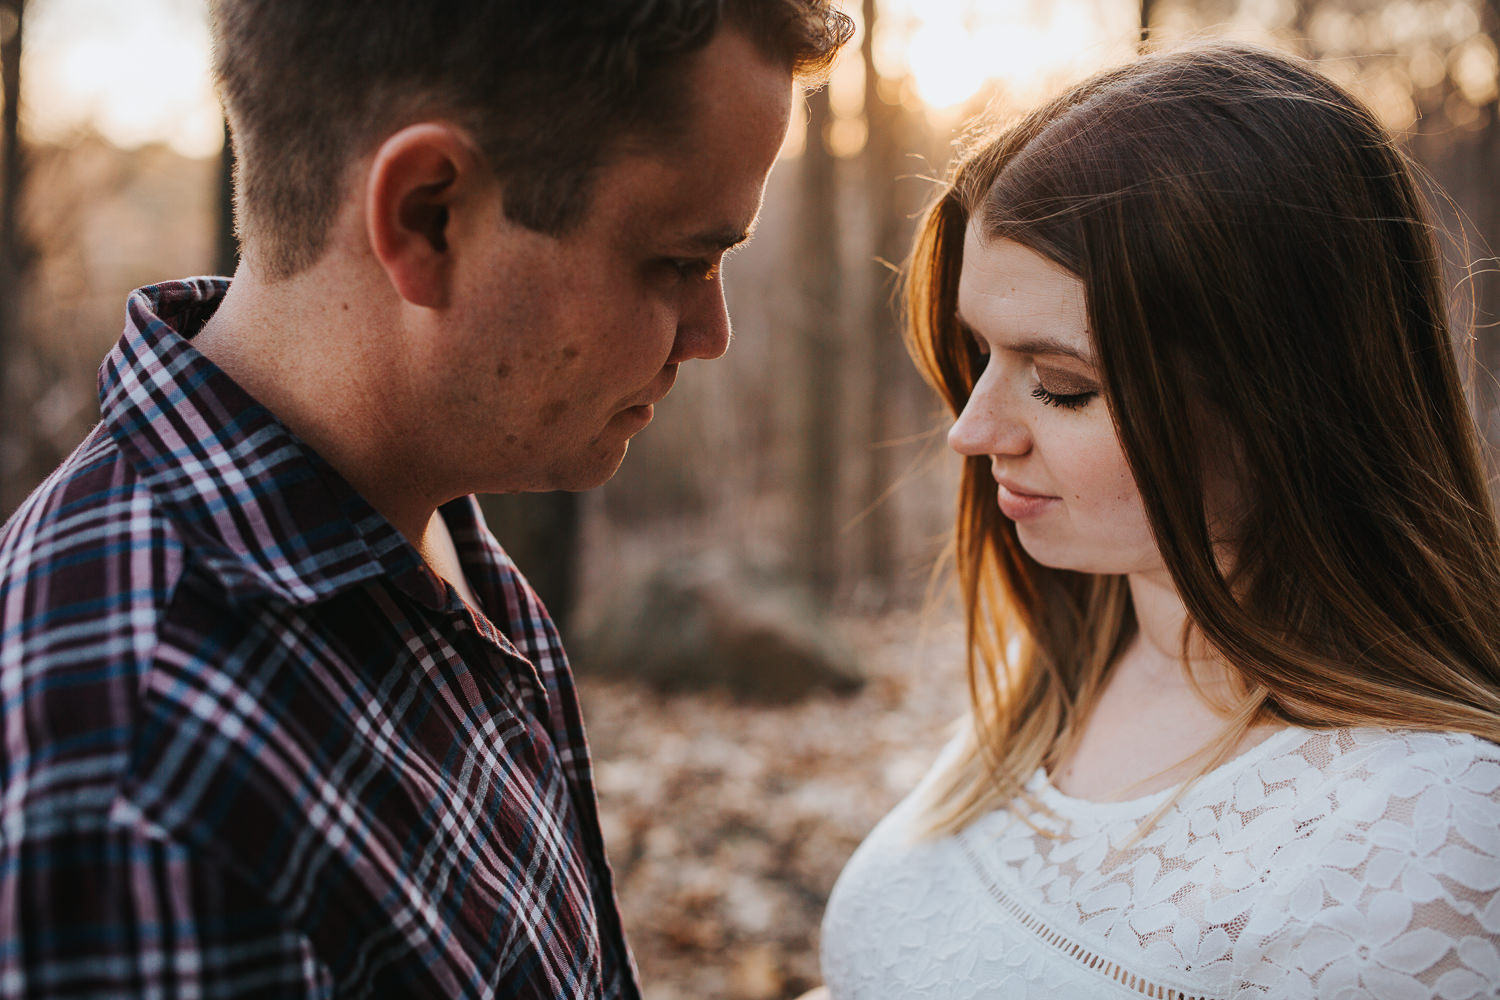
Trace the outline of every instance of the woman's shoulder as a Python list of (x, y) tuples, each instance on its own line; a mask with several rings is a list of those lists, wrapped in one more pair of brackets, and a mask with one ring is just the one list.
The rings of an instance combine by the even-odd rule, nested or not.
[(1449, 848), (1448, 858), (1461, 851), (1485, 858), (1500, 884), (1500, 746), (1469, 734), (1363, 728), (1306, 732), (1304, 739), (1293, 740), (1288, 749), (1262, 762), (1251, 780), (1270, 789), (1285, 780), (1298, 832), (1296, 843), (1285, 846), (1282, 871), (1296, 871), (1284, 865), (1299, 856), (1308, 862), (1325, 863), (1342, 844), (1344, 854), (1357, 845), (1403, 850), (1420, 857)]
[(1461, 732), (1433, 732), (1410, 729), (1391, 729), (1368, 727), (1321, 730), (1299, 730), (1306, 737), (1297, 749), (1305, 755), (1325, 754), (1330, 763), (1342, 759), (1353, 761), (1374, 757), (1386, 764), (1419, 766), (1440, 762), (1485, 760), (1493, 762), (1500, 761), (1500, 746), (1473, 734)]
[(1370, 765), (1402, 772), (1436, 769), (1445, 772), (1455, 766), (1500, 762), (1500, 746), (1472, 734), (1459, 732), (1429, 732), (1405, 729), (1386, 729), (1369, 727), (1320, 730), (1296, 730), (1302, 739), (1290, 742), (1287, 752), (1296, 754), (1318, 769), (1333, 774), (1356, 767)]
[(1298, 772), (1306, 798), (1326, 800), (1330, 818), (1361, 824), (1373, 818), (1369, 811), (1378, 806), (1397, 815), (1405, 814), (1402, 803), (1413, 806), (1412, 819), (1429, 819), (1434, 808), (1447, 813), (1457, 803), (1469, 808), (1500, 810), (1500, 746), (1467, 733), (1360, 728), (1305, 732), (1305, 738), (1296, 741), (1261, 768), (1261, 777), (1274, 777), (1278, 769)]
[(1350, 988), (1359, 995), (1490, 996), (1500, 989), (1500, 953), (1493, 944), (1500, 935), (1500, 746), (1466, 734), (1357, 729), (1314, 732), (1283, 756), (1305, 768), (1298, 783), (1296, 837), (1279, 847), (1267, 873), (1266, 893), (1251, 914), (1235, 948), (1245, 980), (1280, 996), (1331, 996)]

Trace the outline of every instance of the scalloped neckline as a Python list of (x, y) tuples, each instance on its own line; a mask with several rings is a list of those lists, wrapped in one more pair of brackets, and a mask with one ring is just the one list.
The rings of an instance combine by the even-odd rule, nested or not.
[[(1173, 785), (1135, 798), (1116, 801), (1101, 801), (1070, 796), (1055, 787), (1044, 767), (1039, 767), (1026, 786), (1049, 810), (1059, 815), (1086, 815), (1097, 818), (1145, 816), (1178, 792), (1182, 785)], [(1289, 725), (1275, 732), (1201, 776), (1191, 785), (1190, 792), (1199, 792), (1218, 785), (1239, 769), (1263, 759), (1280, 750), (1288, 750), (1297, 745), (1292, 739), (1305, 740), (1313, 731)]]

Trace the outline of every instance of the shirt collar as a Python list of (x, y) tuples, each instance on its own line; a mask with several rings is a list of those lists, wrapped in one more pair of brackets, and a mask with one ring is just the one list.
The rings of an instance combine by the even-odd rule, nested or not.
[(220, 578), (232, 601), (267, 595), (298, 605), (314, 603), (382, 575), (427, 607), (443, 607), (446, 591), (405, 538), (318, 455), (191, 344), (190, 339), (217, 308), (230, 283), (225, 278), (194, 278), (140, 288), (129, 296), (125, 331), (99, 370), (101, 419), (124, 455), (182, 533), (192, 557)]

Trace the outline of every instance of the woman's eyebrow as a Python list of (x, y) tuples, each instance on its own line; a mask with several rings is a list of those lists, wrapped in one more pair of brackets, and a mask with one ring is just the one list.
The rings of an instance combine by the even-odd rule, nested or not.
[[(1068, 357), (1090, 367), (1095, 365), (1092, 355), (1087, 349), (1080, 350), (1077, 346), (1062, 340), (1044, 335), (1031, 335), (1019, 341), (997, 345), (1015, 353), (1033, 355), (1058, 355)], [(961, 312), (955, 310), (954, 316), (961, 329), (972, 337), (979, 338), (976, 330), (964, 317)]]
[(1094, 359), (1089, 351), (1080, 349), (1072, 344), (1045, 336), (1034, 336), (1006, 346), (1011, 350), (1019, 353), (1033, 355), (1059, 355), (1071, 358), (1090, 367), (1094, 366)]

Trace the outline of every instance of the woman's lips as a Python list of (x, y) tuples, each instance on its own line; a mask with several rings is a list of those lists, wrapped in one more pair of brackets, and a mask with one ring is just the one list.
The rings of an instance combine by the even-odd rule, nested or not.
[(998, 485), (998, 503), (1003, 514), (1011, 520), (1019, 521), (1035, 517), (1043, 513), (1059, 501), (1058, 497), (1038, 494), (1026, 491), (1012, 484), (1001, 481)]

